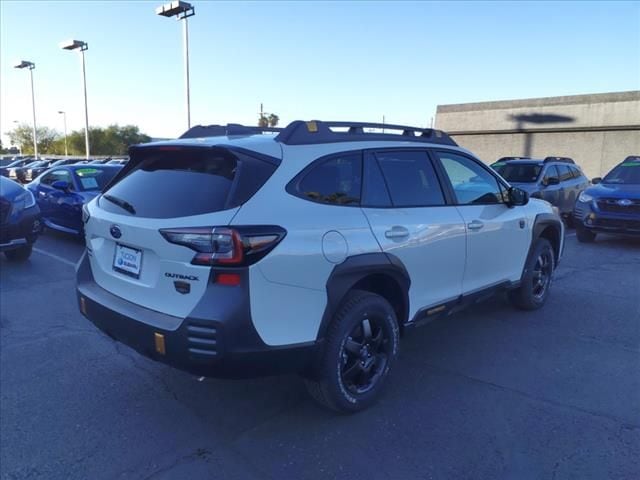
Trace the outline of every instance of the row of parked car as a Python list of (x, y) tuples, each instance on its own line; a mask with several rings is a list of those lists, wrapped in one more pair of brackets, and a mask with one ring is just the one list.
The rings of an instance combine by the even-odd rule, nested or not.
[(65, 165), (84, 164), (89, 164), (96, 165), (100, 164), (123, 165), (128, 161), (128, 157), (102, 157), (86, 159), (69, 157), (61, 158), (36, 158), (32, 156), (12, 156), (0, 158), (0, 175), (7, 177), (24, 184), (30, 182), (44, 172), (51, 168)]
[(41, 173), (32, 181), (24, 185), (4, 175), (0, 177), (0, 248), (9, 260), (25, 260), (30, 256), (34, 242), (45, 227), (81, 237), (83, 233), (82, 222), (82, 207), (101, 192), (123, 166), (119, 163), (78, 161), (70, 162), (65, 159), (54, 162), (51, 167)]
[(544, 159), (534, 159), (526, 157), (505, 157), (492, 164), (492, 168), (511, 184), (525, 191), (533, 198), (541, 198), (556, 206), (569, 225), (576, 227), (576, 236), (580, 242), (593, 242), (598, 232), (607, 233), (640, 234), (640, 156), (629, 156), (607, 174), (604, 178), (598, 177), (589, 181), (580, 168), (572, 159), (564, 157), (548, 157)]

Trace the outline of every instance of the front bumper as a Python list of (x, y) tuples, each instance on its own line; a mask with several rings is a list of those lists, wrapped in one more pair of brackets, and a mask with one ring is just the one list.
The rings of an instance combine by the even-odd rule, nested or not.
[(41, 230), (41, 220), (40, 211), (37, 205), (24, 210), (18, 214), (17, 218), (11, 212), (8, 216), (5, 223), (0, 226), (0, 251), (8, 250), (21, 247), (21, 246), (33, 244), (36, 240)]
[[(100, 287), (94, 280), (88, 256), (84, 253), (77, 270), (77, 296), (81, 313), (113, 339), (129, 346), (145, 356), (198, 376), (226, 378), (246, 378), (286, 373), (304, 372), (315, 358), (316, 344), (311, 343), (272, 347), (263, 343), (251, 322), (249, 307), (248, 275), (242, 279), (244, 286), (234, 287), (210, 285), (202, 299), (187, 318), (181, 319), (145, 308), (116, 296)], [(227, 290), (221, 293), (220, 288)]]
[(640, 235), (640, 217), (636, 215), (615, 214), (598, 211), (589, 204), (582, 204), (578, 201), (574, 209), (573, 215), (576, 222), (582, 227), (588, 230), (595, 232), (617, 234)]

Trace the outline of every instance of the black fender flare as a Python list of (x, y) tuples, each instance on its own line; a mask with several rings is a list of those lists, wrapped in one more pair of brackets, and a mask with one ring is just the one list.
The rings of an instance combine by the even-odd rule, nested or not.
[(562, 226), (562, 221), (557, 215), (550, 213), (541, 213), (536, 215), (532, 230), (532, 236), (531, 241), (523, 269), (521, 280), (526, 275), (526, 266), (531, 256), (534, 245), (539, 238), (542, 237), (544, 231), (549, 227), (553, 228), (557, 235), (558, 240), (557, 245), (552, 244), (554, 249), (556, 264), (558, 263), (561, 255), (561, 249), (564, 245), (563, 239), (561, 238), (563, 229)]
[(343, 262), (334, 267), (326, 282), (327, 302), (322, 318), (317, 337), (319, 341), (324, 338), (328, 327), (336, 312), (340, 306), (347, 293), (360, 281), (371, 275), (380, 274), (392, 278), (398, 285), (402, 293), (402, 310), (404, 318), (398, 318), (399, 328), (406, 322), (409, 311), (409, 289), (411, 282), (407, 269), (399, 258), (391, 254), (378, 252), (357, 255), (349, 257)]

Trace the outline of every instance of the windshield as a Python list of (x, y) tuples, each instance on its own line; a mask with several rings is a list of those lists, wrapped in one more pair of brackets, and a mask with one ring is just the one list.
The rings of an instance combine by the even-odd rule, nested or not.
[(116, 168), (81, 168), (74, 171), (81, 191), (101, 191), (117, 173), (120, 170)]
[(640, 161), (624, 162), (617, 166), (610, 172), (606, 175), (602, 181), (602, 183), (615, 184), (640, 184)]
[(511, 183), (532, 183), (537, 181), (543, 166), (535, 164), (509, 163), (503, 163), (499, 162), (492, 165), (492, 168), (506, 180)]

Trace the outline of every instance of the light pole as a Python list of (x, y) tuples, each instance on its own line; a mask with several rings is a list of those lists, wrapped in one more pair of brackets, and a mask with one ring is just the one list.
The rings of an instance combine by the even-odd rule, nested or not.
[(36, 121), (35, 98), (34, 94), (33, 71), (36, 65), (32, 62), (22, 60), (20, 63), (15, 65), (14, 68), (23, 69), (28, 68), (30, 72), (31, 90), (32, 101), (33, 123), (33, 135), (34, 151), (34, 155), (37, 160), (38, 156), (37, 139)]
[(188, 17), (195, 15), (195, 9), (191, 4), (183, 1), (173, 1), (156, 8), (156, 14), (166, 17), (171, 17), (176, 16), (178, 20), (183, 20), (183, 37), (184, 59), (185, 90), (186, 98), (187, 127), (190, 128), (191, 124), (190, 109), (190, 89), (189, 66), (189, 52), (188, 29)]
[(60, 44), (60, 48), (67, 50), (74, 50), (79, 49), (81, 56), (82, 65), (83, 87), (85, 114), (85, 138), (86, 158), (89, 159), (90, 154), (89, 129), (87, 99), (86, 79), (85, 60), (84, 52), (88, 49), (88, 43), (78, 40), (68, 40)]
[(66, 116), (66, 112), (64, 111), (58, 111), (58, 114), (62, 114), (63, 115), (64, 129), (64, 134), (65, 152), (65, 156), (68, 156), (67, 139), (67, 129)]

